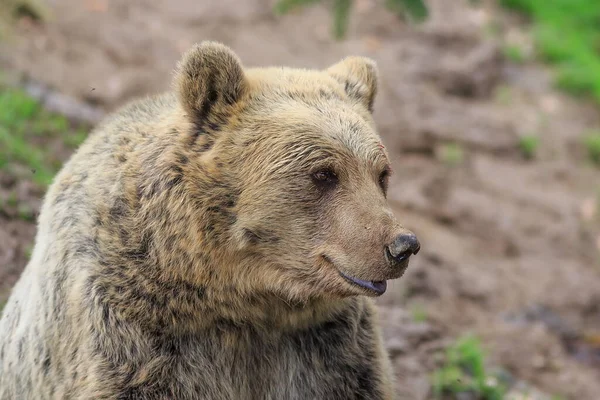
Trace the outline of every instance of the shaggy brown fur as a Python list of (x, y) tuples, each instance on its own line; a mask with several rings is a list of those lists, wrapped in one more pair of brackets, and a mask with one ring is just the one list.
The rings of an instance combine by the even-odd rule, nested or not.
[(0, 399), (392, 399), (391, 369), (380, 338), (373, 302), (367, 297), (380, 294), (350, 282), (342, 274), (365, 280), (381, 281), (401, 276), (407, 262), (392, 262), (384, 249), (403, 231), (384, 201), (389, 164), (370, 114), (376, 91), (376, 66), (369, 60), (352, 56), (324, 71), (277, 68), (244, 69), (235, 54), (220, 44), (205, 41), (188, 52), (180, 63), (175, 80), (175, 93), (135, 102), (100, 124), (55, 179), (44, 202), (32, 259), (15, 287), (0, 322)]

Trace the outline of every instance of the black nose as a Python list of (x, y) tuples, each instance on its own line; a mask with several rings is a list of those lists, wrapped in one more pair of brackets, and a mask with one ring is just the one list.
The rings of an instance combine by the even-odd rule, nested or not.
[(388, 247), (389, 253), (396, 262), (401, 262), (407, 259), (412, 255), (418, 253), (420, 249), (420, 245), (416, 235), (410, 233), (406, 233), (400, 235), (396, 237), (392, 243)]

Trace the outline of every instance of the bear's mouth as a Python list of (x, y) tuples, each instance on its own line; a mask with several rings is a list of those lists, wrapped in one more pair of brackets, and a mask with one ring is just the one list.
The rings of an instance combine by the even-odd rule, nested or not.
[(321, 255), (322, 259), (326, 262), (334, 267), (342, 278), (344, 278), (348, 283), (366, 290), (378, 296), (384, 294), (387, 288), (387, 280), (373, 281), (368, 281), (353, 277), (342, 272), (340, 268), (338, 268), (336, 264), (330, 257), (326, 255)]
[(386, 291), (387, 287), (387, 281), (383, 280), (384, 281), (367, 281), (352, 277), (347, 275), (340, 271), (339, 270), (340, 275), (344, 278), (349, 282), (360, 287), (374, 292), (378, 295), (382, 295)]

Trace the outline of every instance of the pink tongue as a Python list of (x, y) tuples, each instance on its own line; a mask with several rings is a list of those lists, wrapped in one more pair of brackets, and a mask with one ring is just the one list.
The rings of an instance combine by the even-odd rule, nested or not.
[(373, 287), (373, 289), (379, 293), (383, 293), (386, 291), (387, 287), (387, 281), (373, 281), (371, 282), (370, 282)]

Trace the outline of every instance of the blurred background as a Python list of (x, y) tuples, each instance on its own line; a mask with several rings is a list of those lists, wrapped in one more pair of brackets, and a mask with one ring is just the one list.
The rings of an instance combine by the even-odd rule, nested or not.
[(600, 114), (600, 1), (594, 0), (393, 0), (153, 0), (0, 0), (0, 309), (31, 253), (37, 214), (46, 189), (55, 174), (102, 116), (136, 97), (168, 90), (175, 62), (193, 43), (210, 38), (232, 46), (246, 66), (282, 65), (323, 69), (346, 55), (365, 55), (377, 60), (381, 74), (380, 90), (374, 116), (395, 165), (389, 198), (400, 221), (419, 235), (423, 249), (403, 279), (396, 281), (379, 301), (384, 336), (394, 364), (402, 399), (600, 399)]

